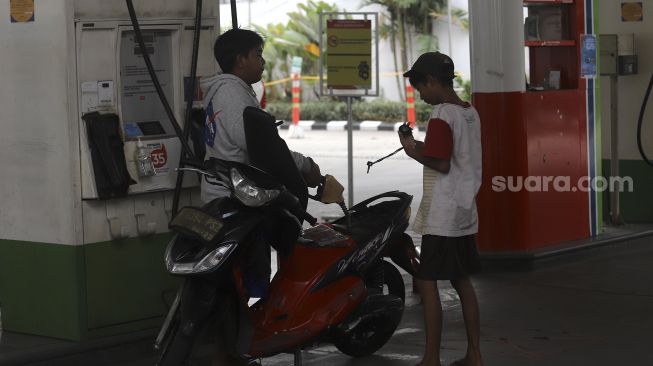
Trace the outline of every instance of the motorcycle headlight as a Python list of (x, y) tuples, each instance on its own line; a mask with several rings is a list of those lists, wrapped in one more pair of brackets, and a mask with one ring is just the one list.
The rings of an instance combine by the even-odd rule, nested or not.
[(168, 271), (172, 274), (184, 275), (189, 274), (196, 274), (210, 271), (218, 267), (223, 260), (227, 258), (235, 246), (235, 243), (223, 245), (218, 247), (207, 254), (198, 262), (177, 263), (171, 257), (170, 253), (166, 253), (166, 266)]
[(237, 169), (233, 168), (231, 171), (231, 178), (234, 189), (234, 194), (238, 200), (247, 206), (256, 207), (263, 206), (280, 195), (280, 190), (274, 189), (266, 189), (258, 187), (255, 183), (242, 175)]

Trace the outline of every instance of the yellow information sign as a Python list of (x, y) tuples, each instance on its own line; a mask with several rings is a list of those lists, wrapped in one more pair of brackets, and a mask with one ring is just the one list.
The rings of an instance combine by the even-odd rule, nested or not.
[(372, 41), (371, 20), (327, 20), (327, 53), (327, 87), (337, 89), (370, 89), (372, 85)]
[(10, 11), (11, 23), (34, 22), (34, 0), (10, 0)]

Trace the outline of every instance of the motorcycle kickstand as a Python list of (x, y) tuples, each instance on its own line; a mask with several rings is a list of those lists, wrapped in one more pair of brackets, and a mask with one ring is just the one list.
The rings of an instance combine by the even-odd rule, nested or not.
[(302, 366), (302, 350), (300, 349), (298, 349), (294, 351), (294, 366)]

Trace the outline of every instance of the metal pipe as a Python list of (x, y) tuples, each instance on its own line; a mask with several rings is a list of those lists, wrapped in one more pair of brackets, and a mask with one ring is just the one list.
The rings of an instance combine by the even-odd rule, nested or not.
[[(612, 177), (619, 177), (620, 173), (619, 160), (619, 125), (618, 121), (619, 117), (618, 106), (619, 101), (618, 94), (618, 76), (614, 75), (610, 76), (611, 90), (611, 161), (610, 168)], [(617, 226), (622, 224), (620, 209), (620, 191), (615, 189), (610, 192), (610, 220), (613, 225)]]
[(293, 365), (296, 366), (303, 366), (302, 353), (301, 349), (296, 349), (294, 352), (294, 361)]
[(231, 0), (231, 10), (232, 24), (232, 28), (237, 29), (238, 27), (237, 15), (236, 0)]
[(451, 4), (451, 0), (447, 0), (447, 4), (448, 22), (448, 46), (449, 56), (453, 58), (452, 51), (453, 53), (452, 44), (452, 19)]
[(163, 343), (163, 341), (166, 336), (168, 332), (169, 327), (179, 306), (182, 294), (186, 285), (186, 280), (179, 287), (172, 304), (167, 314), (163, 324), (155, 340), (154, 349), (158, 351)]
[(353, 193), (353, 178), (354, 180), (353, 173), (353, 128), (352, 105), (352, 96), (347, 96), (348, 122), (348, 181), (348, 206), (352, 208), (354, 200)]
[(380, 92), (380, 72), (379, 67), (380, 69), (379, 50), (379, 18), (378, 13), (374, 13), (375, 31), (375, 55), (376, 71), (376, 75), (375, 79), (376, 79), (375, 93), (378, 95)]
[[(195, 94), (198, 57), (200, 36), (201, 32), (202, 4), (202, 0), (196, 0), (196, 9), (194, 29), (193, 44), (191, 62), (190, 79), (186, 97), (188, 98), (186, 107), (183, 131), (183, 141), (189, 141), (192, 111)], [(173, 198), (172, 213), (171, 217), (174, 217), (178, 211), (179, 202), (183, 184), (184, 174), (184, 170), (178, 171)], [(183, 169), (185, 159), (190, 158), (182, 151), (180, 155), (180, 160), (179, 167)]]

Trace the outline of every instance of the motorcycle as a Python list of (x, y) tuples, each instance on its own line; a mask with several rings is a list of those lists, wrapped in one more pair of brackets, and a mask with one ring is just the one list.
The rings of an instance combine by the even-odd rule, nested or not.
[[(213, 159), (210, 168), (200, 167), (184, 168), (207, 177), (208, 181), (229, 189), (232, 196), (217, 199), (202, 207), (183, 207), (171, 222), (170, 227), (174, 233), (165, 253), (166, 268), (170, 274), (184, 278), (157, 338), (155, 348), (159, 350), (158, 366), (182, 365), (188, 362), (198, 350), (204, 334), (214, 333), (215, 319), (222, 318), (237, 323), (227, 336), (236, 353), (249, 360), (267, 357), (286, 352), (295, 354), (295, 365), (301, 365), (301, 350), (319, 344), (332, 343), (343, 353), (353, 357), (372, 355), (389, 340), (398, 326), (404, 310), (405, 286), (400, 272), (388, 259), (409, 273), (414, 274), (419, 264), (417, 253), (410, 237), (404, 232), (408, 226), (412, 196), (398, 191), (384, 193), (363, 201), (348, 209), (342, 204), (344, 216), (330, 223), (318, 223), (304, 208), (299, 199), (269, 174), (252, 166)], [(264, 296), (250, 306), (246, 272), (247, 264), (262, 233), (269, 242), (275, 242), (284, 257)], [(323, 178), (314, 199), (319, 200), (335, 179), (328, 176)], [(303, 229), (302, 220), (311, 224), (311, 228)]]

